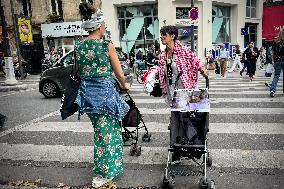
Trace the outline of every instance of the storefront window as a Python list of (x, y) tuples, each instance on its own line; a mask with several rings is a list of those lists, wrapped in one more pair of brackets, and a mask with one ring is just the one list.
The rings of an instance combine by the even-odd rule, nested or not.
[(213, 6), (212, 9), (212, 41), (213, 43), (217, 43), (230, 42), (230, 7), (220, 6)]
[(248, 23), (244, 25), (246, 26), (244, 27), (248, 28), (248, 34), (244, 36), (245, 44), (245, 45), (249, 43), (250, 42), (254, 42), (255, 46), (257, 46), (257, 24)]
[(144, 6), (120, 7), (117, 8), (119, 20), (120, 41), (122, 50), (123, 52), (128, 53), (133, 50), (136, 53), (140, 47), (144, 52), (144, 48), (146, 50), (150, 45), (155, 43), (155, 40), (159, 40), (159, 31), (157, 5), (146, 5)]
[(246, 17), (255, 18), (256, 18), (256, 0), (247, 0), (246, 7)]

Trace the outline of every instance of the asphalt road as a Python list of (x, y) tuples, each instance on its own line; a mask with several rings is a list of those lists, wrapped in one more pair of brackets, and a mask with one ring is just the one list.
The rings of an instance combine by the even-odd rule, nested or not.
[[(227, 78), (219, 78), (215, 77), (211, 79), (210, 97), (211, 101), (210, 124), (210, 132), (208, 136), (208, 145), (209, 151), (213, 158), (213, 166), (207, 169), (209, 179), (214, 179), (217, 188), (232, 189), (252, 189), (283, 188), (284, 184), (284, 96), (282, 92), (282, 82), (279, 82), (279, 88), (275, 98), (269, 98), (267, 88), (262, 84), (268, 79), (260, 76), (250, 83), (246, 78), (239, 78), (238, 73), (233, 73)], [(60, 183), (64, 183), (69, 186), (81, 186), (90, 185), (92, 177), (92, 128), (87, 117), (83, 115), (79, 122), (76, 115), (63, 122), (57, 111), (60, 105), (60, 99), (46, 99), (35, 88), (27, 91), (0, 93), (1, 112), (7, 116), (8, 120), (4, 128), (0, 133), (0, 184), (6, 184), (10, 181), (42, 179), (41, 186), (54, 187)], [(167, 129), (169, 121), (169, 113), (168, 108), (163, 99), (150, 97), (143, 93), (142, 85), (134, 84), (131, 94), (135, 101), (152, 136), (151, 142), (142, 142), (141, 137), (144, 131), (140, 132), (139, 143), (142, 147), (142, 156), (129, 156), (129, 147), (125, 147), (124, 156), (125, 168), (124, 175), (116, 179), (118, 185), (122, 188), (143, 186), (145, 187), (158, 188), (167, 158), (167, 149), (169, 145), (169, 133)], [(198, 188), (198, 182), (202, 176), (196, 165), (184, 159), (181, 164), (172, 166), (172, 171), (176, 176), (176, 189), (193, 189)]]

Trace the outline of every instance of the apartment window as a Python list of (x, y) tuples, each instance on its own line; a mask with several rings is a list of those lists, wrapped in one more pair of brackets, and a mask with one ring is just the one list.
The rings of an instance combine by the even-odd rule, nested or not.
[(217, 43), (230, 42), (230, 19), (230, 7), (224, 6), (212, 6), (212, 41), (213, 43)]
[(62, 1), (63, 0), (51, 0), (51, 10), (52, 14), (63, 16)]
[(246, 17), (255, 18), (256, 18), (256, 5), (257, 1), (256, 3), (257, 0), (247, 0), (246, 7)]
[(23, 10), (23, 14), (26, 16), (30, 16), (31, 18), (32, 15), (31, 4), (30, 0), (22, 0)]

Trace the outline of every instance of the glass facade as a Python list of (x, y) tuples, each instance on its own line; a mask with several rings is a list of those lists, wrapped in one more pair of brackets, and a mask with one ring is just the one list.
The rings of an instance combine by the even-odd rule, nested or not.
[(119, 22), (120, 43), (121, 45), (122, 51), (128, 54), (129, 52), (134, 51), (136, 54), (139, 48), (140, 49), (145, 52), (152, 44), (155, 44), (155, 41), (159, 41), (159, 27), (158, 12), (158, 8), (156, 4), (154, 5), (135, 6), (129, 7), (118, 7), (117, 10)]
[(213, 43), (217, 43), (230, 42), (230, 21), (231, 23), (230, 14), (230, 7), (222, 6), (212, 6), (212, 41)]

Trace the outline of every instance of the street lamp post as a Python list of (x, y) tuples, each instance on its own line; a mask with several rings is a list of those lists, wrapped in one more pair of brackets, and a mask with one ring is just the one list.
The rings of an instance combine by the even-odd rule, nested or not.
[(2, 1), (0, 0), (0, 15), (1, 19), (2, 31), (3, 34), (2, 39), (3, 47), (4, 57), (10, 57), (11, 55), (10, 47), (9, 43), (9, 39), (8, 35), (7, 26), (6, 19), (5, 21), (4, 9), (2, 5)]
[(19, 41), (18, 28), (17, 30), (18, 25), (17, 27), (17, 23), (16, 19), (18, 18), (15, 17), (14, 10), (13, 0), (10, 0), (11, 12), (13, 21), (14, 29), (14, 34), (16, 43), (17, 53), (18, 60), (20, 71), (21, 79), (25, 78), (23, 76), (23, 70), (21, 58), (20, 52)]
[[(194, 25), (192, 20), (191, 29), (191, 51), (195, 52), (194, 51)], [(193, 0), (191, 0), (191, 11), (194, 7), (194, 5)]]

